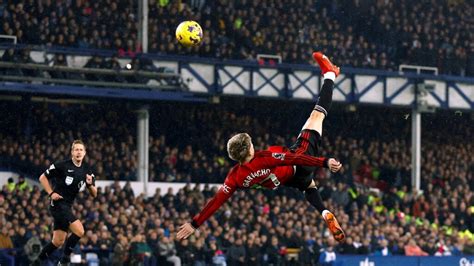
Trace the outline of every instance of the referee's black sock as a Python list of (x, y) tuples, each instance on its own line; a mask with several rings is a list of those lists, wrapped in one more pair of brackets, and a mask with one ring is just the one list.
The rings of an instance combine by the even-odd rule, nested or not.
[(313, 206), (322, 214), (323, 211), (326, 210), (323, 201), (317, 188), (318, 187), (313, 187), (315, 188), (307, 188), (305, 191), (305, 197), (309, 203)]
[(57, 247), (51, 242), (50, 242), (43, 248), (39, 256), (39, 259), (41, 260), (45, 260), (59, 247)]
[(76, 245), (80, 239), (80, 237), (73, 233), (67, 238), (66, 243), (64, 250), (64, 256), (70, 256), (71, 252), (72, 254), (73, 249)]
[(321, 90), (319, 95), (317, 103), (314, 109), (325, 114), (326, 117), (327, 115), (332, 103), (332, 98), (334, 85), (334, 81), (330, 79), (324, 79), (324, 82)]

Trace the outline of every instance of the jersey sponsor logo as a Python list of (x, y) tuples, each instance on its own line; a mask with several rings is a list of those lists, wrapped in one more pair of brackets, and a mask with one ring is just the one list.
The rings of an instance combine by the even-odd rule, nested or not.
[(227, 194), (229, 194), (231, 189), (228, 185), (224, 184), (222, 186), (222, 191)]
[(67, 169), (69, 170), (66, 170), (70, 173), (75, 171), (73, 170)]
[(283, 153), (272, 153), (272, 157), (278, 160), (282, 160), (282, 162), (285, 158), (285, 154)]
[(254, 172), (253, 172), (246, 177), (243, 184), (244, 187), (249, 187), (251, 181), (256, 178), (259, 177), (267, 175), (270, 173), (270, 169), (260, 169)]
[(66, 177), (65, 181), (66, 185), (71, 185), (73, 182), (74, 178), (70, 176), (66, 176)]

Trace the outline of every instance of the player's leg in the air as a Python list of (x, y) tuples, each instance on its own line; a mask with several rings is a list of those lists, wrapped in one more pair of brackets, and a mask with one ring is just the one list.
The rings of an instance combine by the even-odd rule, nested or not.
[[(320, 66), (324, 79), (317, 103), (303, 127), (294, 148), (295, 152), (302, 152), (317, 157), (322, 134), (323, 121), (328, 114), (331, 104), (335, 78), (339, 75), (339, 67), (335, 66), (326, 56), (319, 52), (315, 52), (313, 57)], [(305, 197), (309, 203), (315, 207), (320, 212), (333, 236), (338, 241), (344, 241), (345, 235), (334, 214), (327, 210), (321, 197), (316, 184), (313, 179), (313, 174), (316, 168), (312, 167), (297, 167), (295, 175), (296, 182), (304, 182), (299, 186), (303, 185)], [(338, 162), (329, 162), (336, 163), (341, 164)]]

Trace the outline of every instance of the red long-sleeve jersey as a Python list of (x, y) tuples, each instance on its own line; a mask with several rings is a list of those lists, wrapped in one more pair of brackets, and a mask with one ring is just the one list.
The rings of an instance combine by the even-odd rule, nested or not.
[[(327, 158), (321, 157), (315, 157), (299, 153), (288, 152), (284, 147), (280, 147), (282, 152), (262, 151), (256, 151), (252, 160), (248, 163), (235, 165), (229, 172), (223, 184), (219, 189), (216, 194), (205, 206), (200, 213), (194, 216), (191, 224), (196, 228), (206, 221), (224, 202), (228, 200), (235, 191), (239, 188), (249, 188), (264, 187), (272, 189), (276, 188), (281, 184), (285, 184), (293, 177), (295, 169), (294, 165), (322, 167), (327, 167)], [(272, 150), (277, 150), (275, 146)]]

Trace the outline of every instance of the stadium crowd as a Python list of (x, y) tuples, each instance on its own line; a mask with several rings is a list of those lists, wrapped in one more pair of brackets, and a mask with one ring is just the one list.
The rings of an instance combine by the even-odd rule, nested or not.
[[(257, 54), (276, 54), (282, 56), (283, 62), (296, 63), (312, 63), (310, 56), (314, 49), (323, 50), (332, 55), (341, 65), (367, 68), (397, 70), (399, 64), (411, 64), (438, 67), (441, 73), (459, 75), (474, 76), (474, 24), (471, 18), (474, 7), (471, 1), (457, 0), (444, 1), (438, 0), (424, 0), (413, 3), (407, 0), (397, 1), (371, 0), (364, 1), (352, 0), (330, 1), (284, 0), (272, 1), (235, 1), (229, 0), (209, 1), (203, 0), (165, 1), (149, 1), (149, 52), (161, 54), (185, 54), (224, 59), (240, 59), (255, 60)], [(118, 56), (134, 57), (143, 50), (138, 37), (138, 7), (135, 1), (118, 0), (96, 1), (41, 1), (27, 0), (17, 1), (5, 0), (0, 2), (0, 12), (2, 24), (0, 34), (15, 35), (20, 43), (49, 47), (60, 46), (116, 50)], [(178, 45), (174, 38), (174, 29), (183, 19), (193, 19), (200, 22), (205, 32), (204, 44), (197, 48), (186, 49)]]
[[(350, 192), (350, 187), (327, 177), (323, 195), (329, 208), (335, 211), (346, 230), (348, 237), (344, 244), (336, 244), (327, 230), (323, 221), (314, 209), (307, 204), (300, 194), (292, 190), (274, 191), (238, 191), (228, 203), (202, 226), (198, 233), (181, 242), (174, 241), (178, 226), (189, 219), (214, 193), (214, 189), (206, 187), (202, 190), (188, 185), (174, 195), (172, 190), (165, 192), (158, 189), (150, 199), (134, 194), (129, 184), (122, 188), (117, 184), (99, 189), (98, 199), (92, 200), (86, 192), (79, 197), (74, 208), (76, 215), (84, 221), (86, 232), (74, 254), (95, 253), (103, 264), (123, 265), (127, 262), (164, 265), (167, 261), (172, 265), (220, 265), (225, 261), (230, 265), (313, 265), (319, 262), (324, 262), (329, 253), (344, 254), (371, 254), (383, 256), (403, 255), (410, 256), (474, 254), (474, 236), (466, 231), (468, 222), (472, 233), (473, 207), (466, 211), (466, 202), (472, 204), (472, 191), (466, 189), (453, 192), (432, 186), (421, 196), (394, 190), (394, 194), (381, 196), (362, 187)], [(15, 253), (21, 261), (37, 256), (39, 250), (31, 247), (43, 245), (51, 238), (51, 219), (47, 212), (48, 196), (37, 187), (11, 190), (5, 185), (0, 194), (1, 209), (0, 220), (2, 231), (0, 237), (0, 248), (17, 248), (6, 252)], [(456, 193), (464, 194), (461, 200), (449, 196)], [(397, 202), (391, 209), (388, 203), (389, 199)], [(433, 207), (438, 205), (444, 208), (438, 212)], [(448, 215), (445, 208), (455, 211)], [(461, 223), (461, 217), (466, 217), (465, 224)]]
[[(316, 258), (315, 254), (334, 251), (340, 254), (387, 254), (423, 254), (414, 245), (429, 253), (459, 254), (472, 252), (473, 212), (474, 159), (469, 152), (473, 148), (468, 136), (474, 134), (469, 116), (440, 111), (435, 115), (425, 114), (423, 119), (422, 186), (425, 194), (417, 196), (410, 189), (410, 120), (404, 110), (378, 112), (372, 107), (349, 113), (336, 106), (326, 121), (322, 154), (339, 158), (345, 165), (342, 172), (331, 176), (324, 170), (317, 172), (317, 178), (324, 198), (346, 226), (349, 237), (346, 244), (337, 245), (326, 238), (325, 226), (315, 212), (309, 216), (303, 215), (308, 207), (304, 201), (289, 190), (285, 196), (270, 192), (238, 192), (233, 200), (221, 212), (202, 227), (202, 232), (189, 241), (175, 243), (173, 239), (177, 226), (194, 213), (213, 194), (207, 189), (201, 192), (188, 188), (177, 194), (158, 192), (151, 200), (116, 186), (101, 190), (98, 200), (80, 199), (76, 209), (85, 222), (88, 231), (81, 248), (91, 248), (103, 258), (112, 251), (123, 254), (113, 258), (144, 259), (153, 254), (159, 259), (187, 261), (189, 254), (202, 254), (194, 259), (200, 261), (223, 260), (249, 263), (254, 256), (259, 261), (286, 260), (293, 257), (292, 248), (300, 248), (299, 259), (305, 262)], [(273, 144), (287, 144), (293, 142), (307, 114), (313, 104), (305, 103), (252, 101), (247, 99), (223, 99), (221, 105), (197, 104), (156, 104), (150, 110), (150, 177), (152, 181), (221, 183), (230, 167), (225, 150), (226, 139), (234, 132), (247, 131), (254, 137), (257, 149)], [(3, 125), (0, 141), (0, 166), (37, 178), (51, 162), (68, 157), (71, 139), (84, 138), (88, 148), (87, 161), (94, 166), (100, 179), (134, 180), (137, 160), (133, 107), (126, 104), (65, 104), (15, 103), (2, 102), (3, 110), (12, 110), (11, 115), (0, 118)], [(13, 240), (14, 247), (21, 248), (27, 239), (36, 234), (43, 244), (50, 238), (50, 218), (41, 223), (38, 217), (46, 217), (46, 197), (38, 189), (17, 191), (11, 182), (1, 192), (3, 236)], [(81, 128), (80, 136), (70, 129)], [(37, 207), (24, 208), (26, 204)]]
[[(274, 102), (264, 102), (233, 99), (219, 105), (189, 104), (158, 104), (150, 109), (150, 181), (218, 183), (222, 181), (231, 165), (225, 150), (226, 141), (234, 132), (247, 131), (254, 137), (257, 148), (264, 149), (269, 145), (291, 145), (308, 114), (305, 110), (311, 110), (311, 103), (301, 104)], [(84, 138), (88, 147), (88, 160), (96, 169), (97, 176), (101, 179), (124, 180), (136, 180), (137, 153), (136, 146), (136, 117), (133, 113), (133, 107), (126, 104), (94, 104), (72, 105), (12, 103), (2, 102), (3, 110), (21, 110), (8, 116), (0, 117), (2, 124), (7, 125), (0, 133), (0, 167), (20, 170), (24, 175), (38, 177), (51, 163), (67, 156), (70, 142), (75, 138)], [(341, 179), (347, 183), (360, 182), (386, 190), (388, 186), (410, 187), (410, 119), (404, 110), (391, 110), (387, 118), (386, 113), (374, 113), (372, 108), (361, 108), (356, 112), (346, 112), (337, 108), (328, 119), (321, 155), (333, 156), (340, 159), (345, 165)], [(426, 114), (423, 120), (422, 183), (449, 186), (468, 185), (473, 178), (474, 158), (468, 154), (473, 148), (468, 136), (474, 134), (469, 116), (439, 112), (435, 115)], [(440, 134), (451, 137), (443, 140), (444, 145), (439, 146)], [(77, 135), (73, 129), (79, 126), (82, 130)], [(452, 121), (457, 121), (449, 127), (443, 125)], [(274, 110), (285, 110), (275, 114)], [(257, 114), (252, 110), (262, 110)]]

